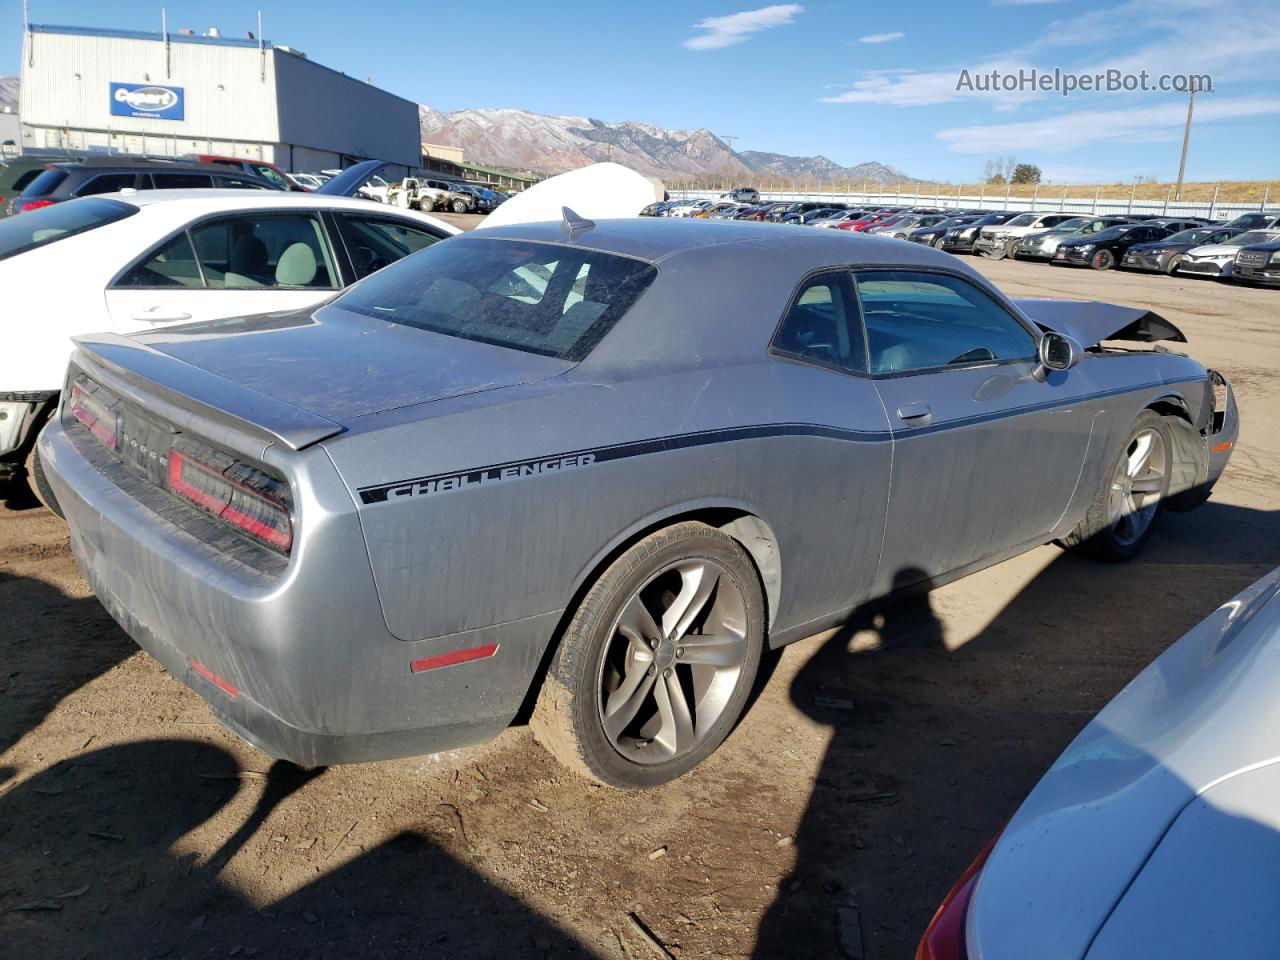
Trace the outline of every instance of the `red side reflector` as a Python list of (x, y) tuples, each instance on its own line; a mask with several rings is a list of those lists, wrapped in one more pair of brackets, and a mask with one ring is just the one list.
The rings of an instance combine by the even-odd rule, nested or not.
[(1215, 454), (1224, 453), (1232, 449), (1233, 443), (1231, 442), (1224, 442), (1214, 446), (1211, 450), (1211, 453)]
[(483, 646), (459, 650), (427, 658), (412, 661), (410, 665), (411, 672), (418, 673), (449, 666), (489, 658), (495, 655), (498, 649), (499, 644), (489, 644)]
[(234, 698), (240, 696), (240, 691), (233, 685), (218, 675), (194, 658), (189, 658), (190, 665), (194, 671), (225, 693)]

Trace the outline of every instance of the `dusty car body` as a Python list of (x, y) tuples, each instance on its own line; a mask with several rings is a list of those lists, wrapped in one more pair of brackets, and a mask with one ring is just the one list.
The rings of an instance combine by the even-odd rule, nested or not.
[(1217, 957), (1252, 960), (1274, 957), (1280, 923), (1280, 785), (1280, 746), (1275, 665), (1280, 656), (1280, 569), (1230, 599), (1171, 646), (1119, 693), (1080, 733), (1033, 790), (934, 921), (918, 956), (1000, 960), (1034, 957), (1046, 960), (1119, 960), (1136, 957)]
[[(1053, 539), (1121, 538), (1135, 550), (1161, 506), (1191, 506), (1206, 496), (1229, 457), (1238, 423), (1226, 382), (1187, 357), (1140, 346), (1182, 334), (1147, 311), (1098, 304), (1009, 300), (973, 270), (933, 248), (822, 231), (782, 232), (765, 225), (638, 218), (592, 224), (567, 212), (564, 221), (475, 230), (384, 269), (318, 310), (78, 341), (60, 418), (41, 435), (40, 454), (68, 519), (75, 556), (104, 605), (141, 645), (207, 699), (218, 717), (266, 753), (312, 765), (431, 752), (490, 738), (510, 723), (527, 696), (587, 727), (578, 767), (609, 783), (643, 787), (678, 775), (720, 743), (744, 705), (760, 647), (782, 645), (842, 622), (855, 607), (890, 590), (950, 579)], [(609, 732), (613, 700), (649, 688), (659, 700), (650, 726)], [(691, 681), (692, 722), (675, 685), (693, 653), (715, 682)], [(641, 575), (655, 556), (679, 583), (652, 599)], [(625, 641), (623, 665), (581, 652)], [(698, 653), (694, 641), (731, 646), (733, 662)], [(584, 617), (605, 625), (584, 635)]]
[(1174, 267), (1174, 273), (1213, 277), (1223, 279), (1230, 278), (1233, 273), (1237, 255), (1243, 247), (1269, 242), (1280, 237), (1280, 229), (1252, 229), (1234, 235), (1221, 242), (1197, 246), (1186, 251)]

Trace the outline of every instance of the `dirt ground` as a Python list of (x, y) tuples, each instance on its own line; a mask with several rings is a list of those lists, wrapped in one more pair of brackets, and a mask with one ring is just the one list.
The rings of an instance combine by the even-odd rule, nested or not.
[(1210, 502), (1193, 514), (1167, 515), (1139, 562), (1103, 566), (1046, 546), (858, 624), (788, 647), (739, 729), (707, 763), (674, 785), (634, 795), (593, 787), (565, 774), (520, 727), (481, 747), (430, 757), (304, 772), (258, 754), (214, 722), (203, 701), (134, 647), (89, 594), (70, 557), (63, 525), (44, 510), (0, 510), (0, 942), (13, 958), (302, 957), (662, 957), (646, 935), (680, 958), (906, 957), (948, 887), (1083, 724), (1141, 668), (1199, 619), (1280, 561), (1280, 386), (1280, 291), (1235, 288), (1208, 282), (972, 260), (1012, 294), (1092, 298), (1152, 307), (1184, 327), (1192, 355), (1226, 372), (1238, 390), (1244, 428), (1236, 455)]

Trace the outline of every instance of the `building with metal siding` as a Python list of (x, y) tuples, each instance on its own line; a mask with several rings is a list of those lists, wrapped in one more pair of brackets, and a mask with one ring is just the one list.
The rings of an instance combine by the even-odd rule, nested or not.
[(24, 41), (20, 94), (23, 149), (173, 156), (208, 153), (268, 160), (287, 170), (317, 170), (373, 158), (417, 168), (420, 158), (418, 108), (414, 103), (313, 62), (297, 51), (260, 40), (201, 35), (30, 25)]

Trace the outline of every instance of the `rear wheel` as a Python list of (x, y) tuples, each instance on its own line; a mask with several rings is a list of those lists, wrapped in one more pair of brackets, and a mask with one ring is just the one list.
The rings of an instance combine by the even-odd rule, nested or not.
[(44, 472), (37, 448), (34, 444), (26, 460), (27, 482), (31, 490), (42, 505), (59, 517), (65, 519), (56, 498)]
[(755, 569), (743, 548), (730, 537), (700, 522), (682, 522), (645, 538), (621, 555), (589, 589), (561, 641), (531, 718), (534, 735), (559, 760), (581, 774), (612, 786), (635, 789), (667, 783), (696, 766), (721, 744), (740, 717), (758, 670), (765, 632), (762, 593)]
[(1172, 446), (1168, 428), (1163, 417), (1150, 410), (1143, 412), (1134, 422), (1117, 461), (1080, 523), (1063, 541), (1064, 546), (1081, 548), (1103, 559), (1125, 561), (1137, 555), (1151, 535), (1169, 489), (1172, 460)]
[(1116, 261), (1115, 256), (1108, 250), (1099, 250), (1094, 254), (1090, 260), (1090, 266), (1096, 270), (1108, 270), (1114, 268)]

